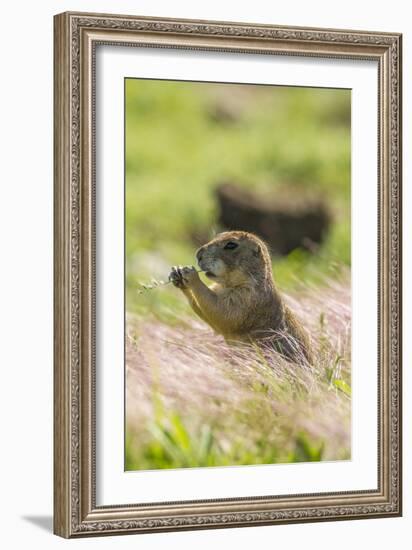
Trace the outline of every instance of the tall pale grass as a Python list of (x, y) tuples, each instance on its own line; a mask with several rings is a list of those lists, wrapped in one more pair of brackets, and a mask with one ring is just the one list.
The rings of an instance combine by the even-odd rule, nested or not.
[(127, 316), (126, 360), (126, 469), (144, 469), (319, 460), (350, 459), (351, 375), (351, 323), (350, 288), (347, 278), (316, 289), (306, 288), (293, 296), (286, 296), (287, 303), (309, 331), (315, 352), (315, 359), (310, 366), (304, 360), (293, 363), (287, 361), (269, 346), (258, 347), (252, 344), (230, 345), (194, 316), (186, 316), (169, 325), (152, 317)]

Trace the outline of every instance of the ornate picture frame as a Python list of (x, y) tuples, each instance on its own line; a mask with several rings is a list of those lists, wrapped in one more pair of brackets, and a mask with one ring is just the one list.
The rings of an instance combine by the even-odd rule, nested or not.
[[(54, 394), (54, 533), (64, 537), (169, 531), (397, 516), (401, 515), (401, 227), (401, 34), (287, 27), (225, 22), (181, 20), (82, 13), (64, 13), (54, 16), (54, 76), (55, 136), (54, 197), (55, 267), (54, 290), (55, 301)], [(95, 50), (101, 44), (199, 51), (236, 52), (242, 55), (259, 54), (376, 61), (378, 65), (378, 213), (378, 488), (373, 490), (312, 494), (280, 495), (142, 504), (136, 494), (136, 505), (97, 505), (95, 460), (96, 381), (95, 288), (96, 264), (95, 200), (96, 192), (95, 147)]]

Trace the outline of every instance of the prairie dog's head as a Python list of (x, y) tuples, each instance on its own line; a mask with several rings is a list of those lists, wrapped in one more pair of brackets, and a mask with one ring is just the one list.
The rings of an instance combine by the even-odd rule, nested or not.
[(264, 280), (272, 277), (270, 256), (266, 245), (257, 237), (250, 233), (242, 231), (232, 231), (219, 234), (209, 242), (197, 250), (196, 255), (200, 268), (204, 271), (207, 277), (225, 286), (234, 286), (243, 284), (260, 283)]

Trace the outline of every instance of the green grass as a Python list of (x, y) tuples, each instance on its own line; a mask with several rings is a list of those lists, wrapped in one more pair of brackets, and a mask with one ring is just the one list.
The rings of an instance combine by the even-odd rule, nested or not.
[[(325, 444), (321, 441), (315, 441), (303, 430), (289, 439), (288, 447), (281, 448), (270, 438), (260, 437), (255, 441), (245, 441), (241, 439), (231, 442), (230, 446), (222, 445), (213, 425), (203, 424), (194, 435), (187, 429), (181, 416), (176, 413), (171, 413), (169, 417), (150, 424), (148, 430), (151, 437), (142, 445), (138, 438), (129, 432), (126, 439), (126, 458), (125, 469), (129, 471), (144, 469), (168, 469), (263, 464), (307, 462), (322, 461)], [(342, 453), (341, 458), (349, 458), (348, 454)]]

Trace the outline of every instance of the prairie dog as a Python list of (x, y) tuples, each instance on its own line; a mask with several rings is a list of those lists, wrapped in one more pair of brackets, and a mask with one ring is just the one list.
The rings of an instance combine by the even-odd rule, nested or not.
[(287, 358), (296, 362), (312, 362), (312, 352), (309, 337), (306, 331), (284, 302), (274, 283), (271, 259), (267, 247), (262, 240), (253, 234), (241, 231), (232, 231), (219, 234), (209, 242), (197, 250), (196, 255), (199, 267), (213, 283), (210, 287), (204, 284), (193, 266), (173, 267), (168, 279), (183, 292), (195, 313), (228, 341), (236, 341), (272, 343), (279, 352)]

